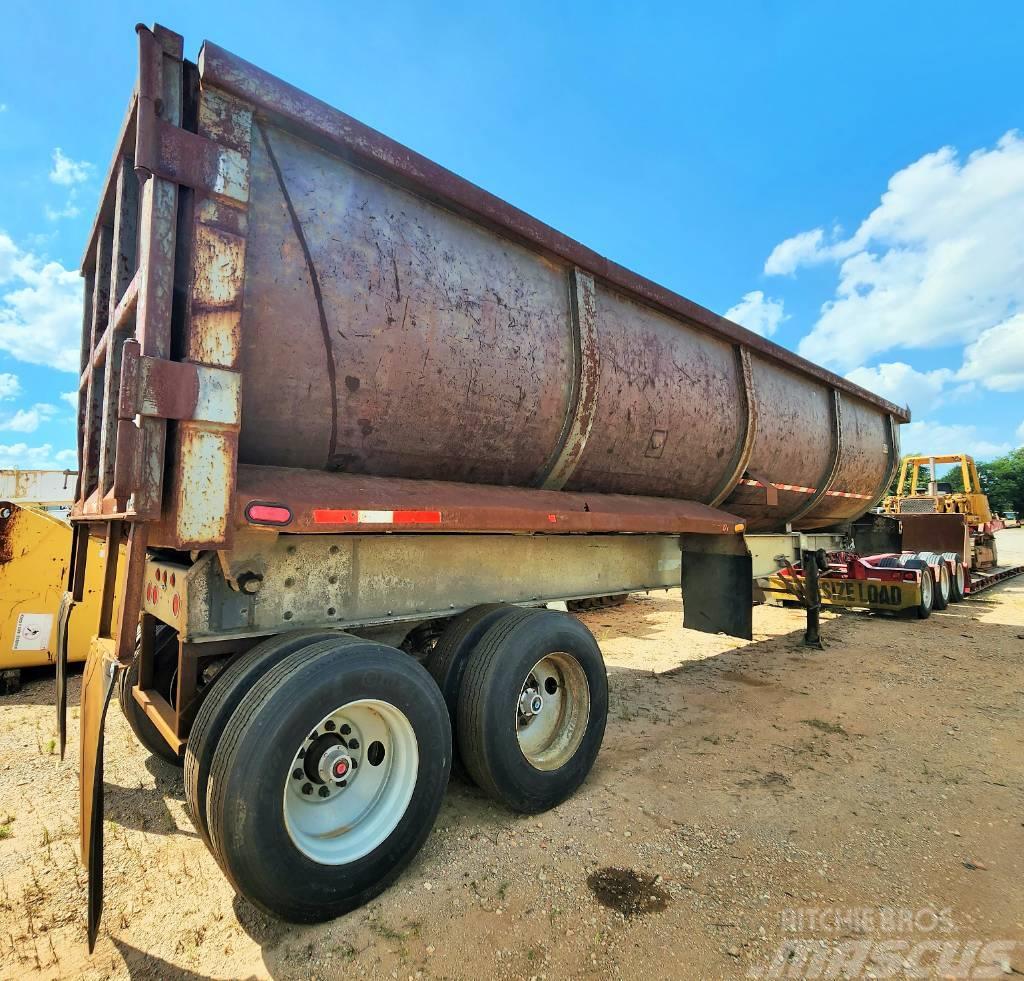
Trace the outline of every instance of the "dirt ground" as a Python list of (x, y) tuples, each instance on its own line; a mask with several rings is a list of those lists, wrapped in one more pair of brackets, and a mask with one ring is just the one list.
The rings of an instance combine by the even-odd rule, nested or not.
[[(67, 762), (57, 762), (52, 679), (40, 673), (0, 708), (0, 976), (114, 978), (571, 978), (689, 978), (841, 976), (840, 965), (853, 976), (989, 976), (1024, 972), (1024, 577), (919, 622), (858, 614), (825, 617), (825, 651), (804, 648), (800, 611), (757, 607), (751, 644), (681, 630), (679, 594), (661, 594), (584, 616), (607, 656), (612, 699), (605, 745), (592, 775), (576, 797), (538, 819), (514, 815), (454, 781), (432, 837), (399, 882), (369, 906), (328, 924), (300, 928), (268, 919), (235, 896), (186, 816), (181, 772), (145, 755), (112, 705), (107, 726), (107, 864), (105, 917), (94, 956), (84, 946), (84, 879), (77, 861), (77, 710), (73, 711)], [(1024, 562), (1024, 530), (1002, 532), (999, 548), (1004, 561)]]

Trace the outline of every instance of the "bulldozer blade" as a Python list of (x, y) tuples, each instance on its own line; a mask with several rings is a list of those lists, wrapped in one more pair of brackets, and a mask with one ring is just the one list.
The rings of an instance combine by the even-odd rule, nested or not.
[(118, 670), (112, 641), (96, 638), (88, 656), (82, 682), (81, 701), (80, 834), (81, 860), (86, 869), (88, 886), (87, 926), (89, 952), (93, 951), (102, 914), (103, 900), (103, 743), (105, 719)]
[(58, 614), (57, 628), (56, 675), (56, 703), (60, 758), (62, 762), (65, 756), (67, 729), (67, 704), (68, 626), (71, 612), (75, 604), (72, 592), (65, 592), (62, 598)]

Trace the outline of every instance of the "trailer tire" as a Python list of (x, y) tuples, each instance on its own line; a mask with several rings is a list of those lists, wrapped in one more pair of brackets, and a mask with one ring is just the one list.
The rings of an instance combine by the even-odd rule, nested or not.
[(599, 752), (607, 720), (608, 694), (606, 669), (598, 644), (588, 629), (571, 615), (547, 610), (521, 610), (501, 619), (487, 631), (468, 661), (460, 693), (457, 730), (463, 761), (477, 784), (493, 798), (522, 813), (540, 813), (567, 799), (586, 779)]
[[(450, 728), (446, 707), (434, 680), (415, 659), (389, 646), (369, 641), (348, 644), (332, 639), (299, 648), (262, 675), (236, 707), (215, 750), (208, 785), (207, 811), (210, 833), (224, 871), (238, 893), (266, 912), (293, 922), (321, 922), (361, 906), (387, 887), (418, 852), (434, 824), (448, 781), (451, 756)], [(356, 796), (345, 792), (361, 780), (367, 781)]]
[(951, 575), (950, 590), (950, 602), (960, 602), (964, 600), (966, 591), (966, 575), (964, 570), (962, 558), (957, 552), (946, 552), (941, 555), (942, 559), (952, 563), (956, 571)]
[(243, 654), (235, 656), (216, 677), (200, 705), (189, 734), (184, 757), (184, 779), (186, 802), (194, 824), (205, 844), (213, 851), (206, 814), (208, 780), (215, 750), (232, 714), (247, 692), (266, 671), (299, 648), (326, 639), (336, 638), (355, 642), (359, 639), (338, 631), (315, 630), (309, 629), (275, 635), (261, 642)]
[(934, 603), (934, 609), (941, 611), (947, 609), (950, 601), (952, 590), (948, 564), (939, 557), (937, 561), (939, 572), (939, 578), (936, 584)]
[(921, 599), (914, 612), (918, 619), (925, 619), (929, 618), (934, 607), (936, 587), (929, 564), (917, 558), (912, 558), (903, 563), (906, 568), (919, 570), (921, 574)]
[(425, 661), (425, 666), (438, 685), (447, 707), (452, 728), (453, 748), (452, 774), (470, 782), (472, 778), (462, 762), (457, 747), (457, 721), (459, 693), (468, 660), (476, 646), (484, 635), (497, 621), (520, 608), (505, 604), (484, 604), (467, 610), (449, 623)]
[[(136, 656), (120, 673), (117, 684), (118, 701), (122, 712), (131, 730), (143, 747), (166, 762), (176, 767), (183, 766), (183, 754), (176, 753), (167, 742), (132, 694), (132, 689), (137, 685), (139, 674), (138, 650)], [(177, 667), (176, 646), (178, 633), (164, 625), (158, 625), (154, 639), (154, 688), (170, 701)]]

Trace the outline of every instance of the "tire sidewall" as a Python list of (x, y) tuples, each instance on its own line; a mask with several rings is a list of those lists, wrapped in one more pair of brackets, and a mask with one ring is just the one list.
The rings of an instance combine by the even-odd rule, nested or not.
[[(922, 577), (922, 599), (919, 604), (917, 612), (920, 619), (926, 619), (930, 616), (934, 607), (934, 603), (937, 586), (936, 585), (930, 569), (926, 567), (919, 570)], [(931, 603), (926, 606), (923, 594), (923, 583), (926, 576), (931, 580)]]
[[(222, 815), (219, 848), (230, 878), (245, 896), (271, 913), (297, 920), (323, 920), (355, 908), (385, 888), (414, 856), (432, 828), (448, 779), (451, 754), (448, 721), (440, 694), (428, 673), (406, 655), (393, 651), (412, 671), (389, 671), (384, 663), (393, 650), (369, 643), (329, 652), (306, 664), (273, 693), (237, 743), (231, 757), (221, 806), (232, 813)], [(362, 698), (375, 698), (392, 704), (409, 718), (417, 740), (419, 760), (416, 785), (404, 814), (387, 838), (368, 854), (345, 865), (324, 866), (308, 857), (293, 842), (285, 825), (283, 797), (295, 754), (315, 724), (339, 707)], [(253, 777), (251, 763), (258, 759), (262, 772)]]
[[(483, 750), (494, 781), (506, 803), (520, 812), (536, 813), (557, 805), (568, 797), (583, 783), (600, 750), (607, 719), (608, 694), (606, 669), (599, 648), (589, 631), (567, 614), (539, 615), (524, 621), (509, 638), (487, 681), (488, 699), (483, 721)], [(579, 663), (586, 677), (590, 695), (590, 709), (583, 738), (575, 753), (563, 766), (553, 770), (537, 770), (525, 757), (519, 745), (516, 732), (516, 708), (523, 685), (529, 673), (543, 656), (556, 651), (570, 655)]]

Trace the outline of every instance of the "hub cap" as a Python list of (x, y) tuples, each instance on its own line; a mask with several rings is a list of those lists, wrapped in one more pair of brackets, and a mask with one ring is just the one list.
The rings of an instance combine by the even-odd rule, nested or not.
[(930, 608), (932, 604), (932, 576), (923, 571), (922, 572), (921, 582), (922, 602), (926, 608)]
[(516, 707), (516, 729), (520, 749), (529, 763), (539, 770), (555, 770), (567, 763), (581, 744), (587, 725), (590, 709), (590, 692), (586, 676), (579, 662), (568, 653), (557, 652), (547, 655), (536, 663), (523, 683)]
[(416, 784), (419, 761), (418, 744), (411, 723), (403, 712), (391, 704), (376, 699), (363, 699), (345, 704), (319, 721), (295, 752), (284, 786), (283, 805), (286, 829), (294, 845), (312, 860), (325, 865), (339, 865), (353, 862), (374, 850), (391, 834), (407, 810)]
[(948, 600), (950, 593), (950, 578), (948, 568), (944, 563), (940, 567), (940, 578), (939, 582), (940, 594), (944, 600)]

